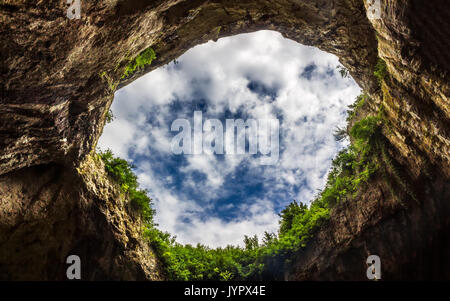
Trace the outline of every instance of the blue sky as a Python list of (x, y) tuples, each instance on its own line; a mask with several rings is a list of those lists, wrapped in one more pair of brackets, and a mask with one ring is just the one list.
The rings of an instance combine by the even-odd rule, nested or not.
[[(176, 235), (180, 243), (203, 243), (212, 247), (242, 244), (243, 236), (277, 231), (278, 225), (278, 213), (294, 199), (308, 204), (323, 186), (333, 157), (347, 142), (335, 142), (332, 133), (336, 127), (345, 125), (346, 110), (361, 90), (351, 78), (342, 79), (336, 67), (340, 64), (335, 56), (284, 38), (278, 32), (260, 31), (226, 38), (194, 47), (178, 59), (178, 64), (171, 63), (150, 73), (117, 92), (112, 107), (116, 119), (106, 126), (98, 144), (101, 149), (111, 148), (115, 154), (135, 163), (141, 187), (149, 189), (157, 211), (155, 219), (161, 229)], [(178, 133), (170, 131), (171, 123), (178, 118), (192, 119), (195, 111), (202, 111), (203, 119), (247, 118), (260, 119), (280, 119), (280, 157), (276, 165), (262, 166), (255, 155), (174, 155), (171, 150), (171, 140)]]

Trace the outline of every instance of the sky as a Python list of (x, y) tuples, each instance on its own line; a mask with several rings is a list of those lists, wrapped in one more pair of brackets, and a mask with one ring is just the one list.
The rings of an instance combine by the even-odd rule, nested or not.
[[(308, 204), (323, 187), (333, 158), (348, 142), (335, 142), (333, 135), (335, 128), (345, 126), (347, 106), (353, 102), (361, 90), (352, 78), (342, 78), (336, 67), (341, 65), (335, 56), (284, 38), (278, 32), (260, 31), (220, 39), (194, 47), (174, 61), (151, 72), (116, 92), (112, 108), (115, 120), (106, 126), (98, 144), (100, 150), (111, 149), (113, 153), (133, 163), (141, 187), (148, 189), (156, 210), (155, 221), (161, 229), (177, 236), (177, 242), (193, 244), (201, 243), (213, 247), (223, 247), (230, 244), (243, 246), (243, 236), (278, 231), (279, 212), (294, 199)], [(202, 111), (203, 120), (218, 119), (225, 125), (225, 119), (261, 120), (274, 119), (279, 120), (279, 158), (273, 165), (260, 165), (260, 156), (248, 153), (238, 155), (224, 154), (173, 154), (172, 141), (179, 131), (170, 131), (173, 121), (181, 118), (193, 123), (194, 111)]]

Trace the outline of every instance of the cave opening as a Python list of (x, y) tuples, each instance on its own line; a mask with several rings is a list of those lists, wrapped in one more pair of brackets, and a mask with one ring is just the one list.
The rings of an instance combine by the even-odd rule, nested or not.
[[(348, 144), (348, 140), (337, 141), (334, 132), (338, 129), (345, 129), (348, 107), (362, 91), (335, 56), (285, 38), (278, 32), (265, 30), (223, 38), (194, 47), (178, 58), (138, 79), (116, 92), (112, 108), (112, 122), (106, 125), (98, 144), (101, 150), (111, 149), (113, 153), (133, 163), (141, 187), (147, 189), (156, 209), (155, 220), (160, 229), (175, 234), (179, 243), (195, 245), (199, 243), (212, 247), (224, 247), (229, 244), (242, 246), (244, 235), (263, 237), (265, 232), (278, 233), (280, 212), (294, 200), (309, 204), (325, 184), (332, 160)], [(279, 120), (279, 155), (273, 164), (260, 165), (261, 153), (251, 153), (249, 135), (245, 140), (245, 152), (241, 154), (216, 153), (174, 154), (172, 146), (174, 137), (180, 132), (171, 131), (171, 125), (178, 118), (190, 122), (194, 141), (195, 116), (200, 112), (203, 129), (205, 121), (213, 119), (222, 122), (225, 134), (226, 120)]]
[[(68, 19), (66, 3), (21, 1), (0, 5), (2, 20), (2, 79), (0, 151), (0, 280), (65, 280), (68, 255), (82, 258), (82, 280), (224, 280), (261, 279), (261, 265), (265, 265), (267, 278), (294, 280), (366, 280), (367, 256), (378, 255), (382, 263), (382, 279), (449, 279), (449, 232), (449, 137), (448, 32), (449, 8), (442, 1), (304, 0), (254, 1), (136, 1), (122, 0), (114, 1), (83, 1), (78, 19)], [(280, 156), (276, 166), (251, 165), (258, 156), (205, 156), (164, 154), (172, 122), (180, 118), (192, 123), (196, 112), (201, 112), (204, 120), (248, 120), (271, 114), (280, 120)], [(136, 164), (141, 188), (147, 188), (157, 207), (156, 222), (176, 235), (180, 242), (202, 242), (211, 246), (242, 243), (242, 236), (278, 226), (276, 214), (284, 211), (286, 221), (278, 228), (278, 238), (263, 236), (268, 242), (263, 249), (249, 236), (244, 249), (229, 249), (226, 253), (174, 244), (164, 235), (157, 236), (128, 205), (133, 200), (147, 200), (138, 193), (128, 200), (129, 187), (118, 184), (94, 152), (116, 87), (122, 87), (112, 108), (117, 118), (106, 127), (100, 146), (110, 144), (116, 154)], [(274, 42), (267, 37), (259, 41), (258, 52), (237, 53), (250, 39), (238, 39), (229, 50), (218, 51), (208, 64), (208, 53), (197, 54), (195, 64), (180, 56), (187, 50), (213, 39), (209, 45), (221, 46), (227, 37), (264, 29), (275, 30), (288, 39), (334, 54), (347, 69), (328, 68), (312, 60), (297, 62), (293, 52), (274, 51)], [(341, 145), (332, 139), (332, 121), (340, 106), (329, 87), (350, 80), (338, 78), (348, 70), (364, 92), (350, 111), (347, 131), (353, 139), (346, 152), (340, 152), (330, 182), (308, 208), (288, 204), (293, 199), (307, 203), (328, 168), (327, 160)], [(148, 88), (147, 93), (128, 91), (126, 85)], [(223, 203), (215, 198), (216, 186), (225, 191)], [(320, 106), (331, 102), (335, 105), (318, 114)], [(287, 147), (290, 137), (302, 141)], [(185, 73), (189, 63), (196, 74)], [(149, 78), (138, 78), (154, 69)], [(310, 112), (308, 116), (297, 116), (297, 112)], [(287, 52), (290, 65), (282, 59)], [(256, 201), (266, 195), (267, 203)], [(235, 71), (230, 77), (222, 70)], [(257, 230), (255, 220), (264, 224)], [(184, 192), (191, 198), (177, 197)], [(322, 156), (305, 156), (314, 152)]]

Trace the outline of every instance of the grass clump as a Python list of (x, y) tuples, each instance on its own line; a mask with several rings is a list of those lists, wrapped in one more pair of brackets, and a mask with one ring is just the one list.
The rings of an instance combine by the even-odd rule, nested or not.
[(377, 77), (380, 86), (381, 86), (383, 81), (384, 81), (388, 73), (387, 71), (387, 67), (386, 63), (383, 59), (379, 58), (378, 59), (376, 66), (375, 64), (375, 69), (373, 74)]
[(136, 69), (141, 69), (145, 67), (146, 65), (150, 65), (155, 58), (156, 60), (156, 55), (155, 51), (151, 48), (148, 48), (142, 52), (132, 61), (126, 66), (124, 73), (122, 77), (123, 78), (125, 78), (134, 73)]
[[(134, 73), (137, 69), (141, 69), (148, 65), (150, 65), (155, 58), (156, 58), (156, 54), (154, 50), (150, 47), (145, 50), (138, 55), (135, 59), (130, 61), (126, 66), (123, 74), (119, 80), (115, 81), (113, 76), (108, 75), (107, 71), (100, 72), (99, 75), (103, 80), (106, 80), (111, 92), (115, 93), (114, 92), (120, 83), (120, 80), (126, 78)], [(118, 62), (114, 70), (114, 74), (120, 66), (120, 62)]]

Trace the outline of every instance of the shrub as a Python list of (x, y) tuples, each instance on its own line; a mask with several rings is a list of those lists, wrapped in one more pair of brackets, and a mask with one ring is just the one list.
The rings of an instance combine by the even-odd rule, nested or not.
[(247, 250), (243, 248), (230, 246), (223, 248), (212, 249), (200, 244), (196, 246), (186, 245), (182, 245), (176, 242), (175, 237), (172, 237), (168, 232), (163, 232), (155, 228), (146, 228), (145, 235), (154, 248), (158, 256), (161, 260), (165, 268), (168, 278), (171, 280), (185, 281), (190, 280), (243, 280), (246, 276), (246, 272), (251, 264), (254, 260), (250, 255), (256, 251)]
[(377, 140), (380, 138), (381, 120), (380, 116), (369, 116), (365, 118), (354, 124), (350, 131), (350, 135), (355, 139), (353, 146), (357, 152), (359, 152), (364, 158), (368, 156), (371, 151), (373, 150), (376, 145)]
[(125, 78), (134, 73), (137, 68), (141, 69), (145, 67), (146, 65), (150, 65), (155, 58), (156, 58), (156, 54), (154, 50), (152, 48), (148, 48), (141, 53), (132, 61), (127, 65), (123, 75), (122, 78)]
[(358, 96), (353, 104), (349, 105), (349, 109), (347, 111), (347, 122), (350, 122), (356, 115), (361, 108), (362, 108), (369, 96), (365, 93), (363, 93)]
[(348, 69), (346, 69), (346, 68), (342, 66), (338, 66), (337, 68), (342, 78), (348, 78), (350, 76), (349, 73)]
[(383, 59), (379, 58), (378, 59), (377, 63), (375, 66), (374, 74), (377, 78), (380, 86), (382, 85), (382, 83), (385, 79), (388, 73), (387, 72), (387, 67), (386, 63)]
[(346, 129), (338, 127), (337, 126), (333, 134), (333, 135), (336, 141), (341, 141), (348, 137), (346, 136), (348, 135)]
[(279, 215), (281, 217), (280, 224), (279, 234), (281, 235), (285, 234), (292, 228), (294, 219), (295, 217), (305, 213), (307, 209), (306, 205), (302, 203), (298, 204), (295, 200), (293, 202), (288, 205), (285, 209), (283, 209)]
[(130, 204), (133, 209), (139, 212), (146, 224), (153, 224), (153, 219), (154, 211), (151, 207), (151, 200), (147, 195), (148, 191), (139, 189), (139, 185), (137, 181), (137, 177), (132, 170), (135, 165), (130, 164), (125, 160), (114, 156), (111, 150), (107, 150), (98, 154), (104, 163), (106, 172), (120, 185), (121, 191), (127, 194), (130, 201)]
[(115, 118), (115, 117), (111, 109), (110, 108), (106, 114), (106, 123), (111, 123)]

